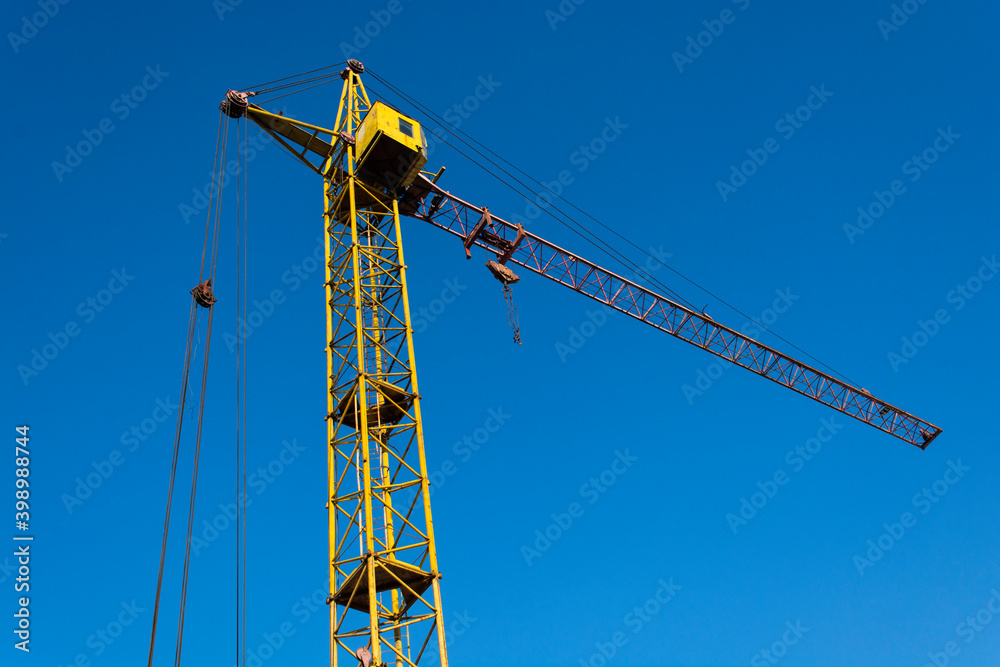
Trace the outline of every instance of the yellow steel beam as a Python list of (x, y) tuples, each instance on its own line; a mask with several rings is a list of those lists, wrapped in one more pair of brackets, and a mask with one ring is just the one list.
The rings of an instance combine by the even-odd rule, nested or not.
[[(417, 665), (429, 640), (436, 638), (441, 667), (448, 666), (420, 406), (414, 362), (413, 339), (396, 195), (383, 184), (364, 182), (359, 175), (354, 147), (338, 140), (343, 132), (353, 137), (371, 103), (357, 73), (348, 69), (333, 131), (253, 110), (260, 120), (285, 120), (274, 132), (301, 148), (299, 158), (305, 161), (308, 150), (324, 158), (317, 171), (324, 175), (324, 217), (326, 262), (327, 342), (328, 526), (331, 665), (356, 666), (355, 651), (363, 646), (353, 643), (364, 636), (374, 665)], [(327, 133), (334, 143), (325, 144), (317, 133)], [(421, 593), (431, 587), (432, 596)]]

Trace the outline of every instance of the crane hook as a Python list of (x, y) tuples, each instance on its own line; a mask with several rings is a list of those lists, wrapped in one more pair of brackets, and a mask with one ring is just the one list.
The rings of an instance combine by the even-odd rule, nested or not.
[(496, 279), (502, 283), (503, 295), (508, 311), (508, 320), (514, 332), (514, 340), (518, 345), (522, 344), (519, 333), (518, 310), (514, 307), (510, 285), (519, 282), (519, 276), (507, 266), (490, 259), (486, 265)]

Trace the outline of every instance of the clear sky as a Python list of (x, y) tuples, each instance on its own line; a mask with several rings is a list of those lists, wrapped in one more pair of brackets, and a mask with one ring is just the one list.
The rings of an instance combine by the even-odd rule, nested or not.
[[(562, 195), (649, 253), (576, 216), (638, 263), (650, 260), (657, 279), (724, 323), (740, 328), (746, 318), (650, 259), (661, 261), (875, 394), (945, 429), (924, 452), (624, 316), (603, 314), (595, 303), (539, 276), (524, 275), (514, 291), (524, 345), (513, 344), (503, 301), (481, 251), (468, 263), (458, 240), (416, 220), (403, 221), (419, 371), (451, 661), (457, 665), (988, 665), (1000, 654), (1000, 600), (996, 335), (1000, 297), (997, 168), (995, 3), (970, 1), (609, 3), (601, 0), (491, 3), (394, 1), (270, 3), (242, 0), (123, 4), (61, 0), (13, 0), (2, 10), (5, 171), (0, 239), (3, 463), (0, 594), (3, 665), (109, 667), (143, 664), (147, 654), (189, 301), (197, 279), (205, 216), (197, 193), (210, 182), (219, 103), (227, 88), (240, 88), (355, 58), (542, 182), (570, 173)], [(303, 602), (326, 587), (324, 311), (320, 271), (308, 269), (321, 232), (321, 182), (269, 143), (249, 161), (249, 295), (262, 314), (249, 346), (249, 470), (273, 468), (249, 490), (248, 642), (265, 665), (323, 664), (329, 654), (325, 610)], [(235, 493), (235, 357), (223, 334), (236, 335), (233, 206), (225, 218), (197, 509), (185, 638), (186, 662), (230, 666), (235, 659), (235, 530), (224, 514)], [(30, 655), (15, 648), (15, 429), (30, 425)], [(427, 167), (447, 166), (443, 187), (506, 218), (531, 212), (525, 201), (449, 148), (436, 146)], [(171, 662), (192, 450), (188, 441), (181, 456), (156, 665)], [(333, 125), (339, 84), (276, 101), (269, 107), (314, 124)], [(614, 270), (628, 272), (544, 214), (530, 221), (531, 231)], [(800, 357), (788, 344), (766, 335), (763, 340)], [(387, 92), (368, 76), (372, 96)]]

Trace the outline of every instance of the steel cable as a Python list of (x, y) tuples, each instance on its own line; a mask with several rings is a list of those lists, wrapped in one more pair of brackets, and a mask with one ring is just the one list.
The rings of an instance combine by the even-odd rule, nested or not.
[[(163, 534), (154, 605), (148, 661), (148, 667), (152, 667), (164, 570), (173, 495), (183, 422), (184, 411), (182, 407), (178, 412), (175, 438), (169, 482)], [(190, 373), (192, 345), (196, 326), (198, 305), (192, 293), (187, 338), (183, 366), (179, 406), (185, 406)], [(210, 193), (214, 194), (215, 172), (219, 158), (219, 150), (224, 128), (224, 114), (220, 113), (215, 153), (213, 161), (213, 177)], [(211, 220), (211, 210), (206, 219), (205, 239), (199, 273), (199, 285), (204, 277), (204, 267), (207, 251), (207, 243)]]
[[(453, 136), (473, 150), (506, 175), (533, 194), (543, 199), (540, 194), (522, 182), (474, 147), (470, 141), (476, 144), (537, 184), (556, 197), (562, 200), (601, 226), (641, 251), (638, 245), (562, 197), (493, 151), (481, 144), (369, 69), (368, 73), (392, 92), (429, 116), (434, 118), (447, 127)], [(655, 285), (662, 289), (695, 312), (700, 310), (655, 278), (647, 271), (595, 235), (567, 214), (550, 202), (550, 207), (595, 238), (587, 239), (581, 232), (574, 230), (545, 207), (537, 207), (554, 219), (591, 242), (600, 250), (609, 254), (646, 277)], [(812, 360), (835, 375), (853, 384), (857, 383), (816, 358), (741, 310), (668, 265), (661, 262), (670, 271), (738, 314), (754, 322), (761, 328)], [(445, 143), (508, 187), (518, 192), (516, 188), (458, 149), (442, 137), (437, 136)], [(469, 138), (467, 142), (462, 136)]]

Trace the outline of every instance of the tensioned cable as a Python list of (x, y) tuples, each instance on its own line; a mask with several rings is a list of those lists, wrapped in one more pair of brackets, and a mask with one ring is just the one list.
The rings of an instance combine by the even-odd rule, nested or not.
[(201, 391), (201, 398), (196, 432), (196, 441), (192, 477), (192, 483), (187, 532), (179, 617), (177, 643), (175, 658), (175, 667), (180, 667), (188, 578), (189, 573), (191, 540), (193, 527), (198, 472), (205, 399), (212, 324), (213, 308), (209, 308), (204, 359), (202, 374)]
[(322, 67), (297, 74), (284, 77), (274, 80), (257, 84), (241, 90), (256, 90), (270, 84), (301, 76), (303, 76), (334, 67), (339, 67), (347, 62), (341, 62), (335, 64)]
[[(257, 91), (258, 93), (265, 92), (274, 92), (286, 88), (300, 86), (313, 81), (325, 79), (319, 83), (287, 93), (278, 96), (272, 97), (266, 100), (261, 100), (261, 103), (266, 103), (301, 92), (305, 90), (323, 85), (336, 78), (340, 78), (340, 72), (335, 73), (330, 73), (311, 78), (294, 81), (278, 86), (274, 86), (268, 89), (264, 89), (261, 91)], [(558, 211), (574, 224), (578, 226), (582, 230), (583, 234), (588, 234), (592, 236), (594, 240), (588, 239), (593, 243), (607, 245), (606, 253), (608, 250), (613, 256), (618, 255), (621, 261), (627, 265), (629, 265), (637, 270), (639, 274), (644, 274), (651, 278), (647, 271), (635, 264), (629, 259), (617, 251), (609, 245), (600, 240), (597, 236), (578, 223), (569, 216), (560, 210)], [(427, 114), (434, 116), (446, 124), (448, 123), (442, 119), (441, 119), (428, 109), (425, 108), (407, 95), (373, 73), (372, 74), (373, 77), (401, 97), (408, 100), (410, 103), (422, 108)], [(505, 173), (509, 177), (516, 181), (523, 187), (533, 194), (538, 195), (538, 193), (533, 190), (494, 162), (477, 150), (467, 142), (463, 141), (465, 143), (496, 167)], [(660, 287), (680, 301), (693, 309), (696, 309), (693, 305), (686, 301), (678, 294), (674, 292), (664, 285), (657, 283)], [(328, 66), (328, 67), (306, 72), (301, 75), (295, 75), (276, 80), (269, 83), (275, 83), (300, 76), (310, 73), (323, 70), (334, 66)], [(612, 229), (595, 219), (596, 222), (627, 241), (631, 244), (631, 241), (629, 241)], [(514, 188), (515, 192), (523, 196), (525, 195)], [(444, 142), (453, 148), (458, 149), (446, 141)], [(573, 230), (577, 233), (582, 235), (580, 231)], [(470, 158), (470, 160), (476, 163), (476, 161)], [(550, 201), (550, 206), (554, 206)], [(567, 223), (560, 221), (564, 225)], [(457, 138), (461, 140), (461, 136)], [(491, 173), (491, 175), (496, 175)]]
[(271, 134), (265, 131), (255, 124), (254, 128), (260, 136), (273, 145), (283, 154), (293, 159), (300, 164), (301, 157), (274, 139)]
[(309, 89), (328, 84), (329, 83), (335, 81), (339, 76), (335, 78), (331, 78), (311, 86), (273, 97), (271, 97), (265, 100), (261, 100), (261, 103), (267, 103), (295, 94), (302, 92)]
[[(155, 599), (151, 633), (148, 667), (152, 667), (159, 608), (168, 535), (174, 485), (178, 459), (180, 438), (184, 412), (181, 408), (178, 413), (168, 492), (168, 496)], [(198, 306), (192, 294), (187, 340), (182, 377), (182, 384), (179, 405), (184, 405), (190, 367), (190, 356)]]
[[(262, 88), (258, 90), (250, 89), (257, 95), (272, 95), (273, 93), (292, 88), (298, 88), (282, 95), (279, 95), (259, 101), (265, 103), (319, 86), (335, 81), (342, 78), (340, 70), (323, 74), (312, 77), (299, 79), (267, 88)], [(313, 71), (320, 71), (328, 68), (321, 68)], [(305, 85), (319, 81), (310, 86)], [(286, 79), (291, 78), (295, 77), (286, 77)], [(328, 67), (335, 67), (336, 65)]]
[[(247, 402), (248, 398), (247, 389), (247, 359), (248, 351), (245, 343), (243, 348), (244, 360), (244, 393), (243, 417), (244, 433), (243, 460), (243, 491), (244, 495), (243, 510), (243, 525), (242, 529), (243, 545), (243, 643), (244, 666), (246, 664), (247, 646), (246, 610), (247, 606), (247, 534), (246, 497), (248, 485), (247, 428)], [(244, 322), (249, 318), (248, 302), (248, 211), (245, 207), (245, 214), (247, 218), (244, 223), (244, 295)], [(245, 176), (245, 185), (244, 190), (245, 200), (248, 195), (247, 188), (247, 182), (248, 176)], [(248, 162), (245, 157), (245, 167)]]
[[(219, 247), (219, 236), (224, 187), (224, 181), (220, 175), (219, 192), (219, 196), (217, 197), (215, 209), (215, 227), (212, 245), (212, 255), (210, 267), (210, 278), (214, 286), (216, 263)], [(223, 138), (223, 162), (220, 166), (223, 170), (221, 173), (224, 174), (224, 168), (225, 157), (228, 153), (228, 131)], [(208, 343), (206, 340), (206, 352), (208, 348)]]
[[(485, 155), (453, 131), (455, 137), (508, 177), (537, 198), (544, 199), (549, 206), (567, 219), (562, 220), (542, 205), (538, 206), (539, 209), (603, 252), (644, 276), (676, 299), (694, 310), (698, 309), (683, 297), (653, 278), (651, 274), (563, 211), (553, 203), (543, 197), (529, 186)], [(369, 71), (375, 79), (384, 85), (391, 91), (430, 116), (451, 127), (451, 125), (414, 99), (380, 77)], [(465, 157), (522, 197), (529, 198), (525, 193), (520, 191), (510, 183), (492, 172), (485, 166), (439, 135), (434, 135), (461, 155)]]
[(254, 91), (257, 95), (268, 94), (282, 90), (306, 85), (315, 81), (322, 81), (338, 79), (342, 79), (340, 72), (333, 72), (324, 74), (295, 81), (265, 89), (261, 91)]
[[(546, 212), (559, 222), (598, 247), (602, 245), (607, 246), (601, 250), (608, 253), (613, 257), (617, 255), (624, 264), (633, 268), (640, 274), (644, 274), (652, 280), (652, 276), (646, 271), (609, 245), (604, 242), (598, 237), (574, 220), (569, 216), (549, 202), (549, 205), (555, 208), (573, 224), (580, 229), (574, 229), (565, 222), (556, 217), (546, 210)], [(311, 78), (292, 82), (267, 89), (266, 92), (273, 92), (290, 87), (298, 86), (315, 80), (326, 79), (319, 83), (260, 101), (260, 103), (266, 103), (304, 91), (328, 83), (336, 78), (340, 78), (340, 72), (335, 73), (330, 73)], [(450, 125), (431, 111), (427, 109), (401, 91), (396, 88), (373, 73), (373, 77), (398, 95), (412, 104), (423, 109), (425, 113), (439, 119), (444, 123)], [(529, 192), (536, 196), (540, 196), (538, 193), (481, 153), (467, 142), (457, 137), (461, 141), (477, 152), (488, 161), (518, 183)], [(526, 195), (507, 183), (484, 167), (475, 160), (442, 138), (443, 141), (472, 162), (485, 170), (493, 176), (522, 196)], [(697, 310), (695, 306), (686, 300), (680, 295), (658, 281), (652, 281), (680, 302), (685, 304), (693, 310)], [(594, 220), (617, 235), (622, 236), (596, 219)], [(280, 81), (295, 77), (286, 77), (275, 81)], [(544, 207), (539, 206), (540, 210), (545, 210)], [(593, 237), (588, 240), (587, 235)]]
[[(184, 409), (181, 407), (178, 411), (175, 439), (168, 489), (168, 494), (154, 606), (148, 662), (148, 667), (152, 667), (165, 561), (174, 488), (184, 414)], [(185, 406), (191, 362), (191, 353), (196, 326), (198, 305), (192, 294), (186, 346), (183, 366), (179, 405)], [(215, 173), (218, 163), (220, 142), (223, 132), (223, 115), (220, 113), (215, 154), (213, 161), (213, 178), (210, 192), (214, 195)], [(202, 282), (211, 216), (209, 211), (206, 221), (205, 243), (199, 275), (199, 283)]]
[[(450, 128), (451, 134), (533, 195), (547, 202), (549, 207), (538, 205), (539, 209), (606, 253), (647, 278), (652, 283), (694, 311), (699, 311), (693, 304), (652, 276), (648, 271), (601, 239), (550, 201), (478, 150), (470, 140), (543, 188), (554, 196), (562, 200), (601, 226), (641, 251), (638, 245), (559, 195), (508, 161), (459, 130), (416, 100), (369, 69), (368, 73), (398, 96)], [(672, 272), (738, 314), (755, 323), (763, 329), (835, 375), (853, 384), (857, 383), (794, 344), (738, 308), (665, 263), (661, 262)], [(495, 174), (442, 137), (438, 136), (442, 141), (521, 196), (526, 196), (512, 185)], [(269, 102), (324, 84), (325, 82), (262, 101)], [(550, 207), (569, 220), (569, 224), (552, 213)]]
[[(538, 209), (544, 211), (552, 218), (608, 256), (635, 270), (639, 273), (645, 273), (647, 278), (680, 303), (684, 304), (692, 310), (697, 311), (696, 307), (673, 290), (652, 278), (649, 274), (630, 259), (599, 238), (595, 234), (578, 223), (549, 202), (549, 205), (567, 218), (568, 222), (557, 217), (545, 208), (539, 205)], [(492, 171), (443, 137), (436, 135), (440, 140), (461, 155), (522, 197), (529, 199), (528, 195), (522, 192), (510, 183), (505, 181)], [(518, 180), (512, 176), (510, 177), (532, 194), (540, 196)], [(502, 171), (510, 176), (508, 172), (498, 167)]]
[[(237, 192), (236, 241), (236, 329), (236, 402), (236, 463), (235, 467), (236, 479), (236, 492), (237, 530), (239, 530), (240, 510), (240, 490), (241, 486), (240, 465), (240, 453), (241, 431), (240, 411), (241, 385), (240, 381), (241, 363), (241, 342), (239, 332), (241, 306), (244, 295), (241, 289), (240, 271), (241, 267), (241, 235), (240, 198)], [(236, 577), (236, 659), (234, 664), (238, 666), (242, 664), (241, 637), (241, 578), (240, 559), (241, 543), (238, 535), (235, 548), (236, 565), (235, 569)]]
[[(210, 224), (212, 217), (212, 208), (211, 204), (214, 194), (219, 158), (219, 151), (220, 141), (225, 141), (223, 134), (225, 116), (220, 110), (219, 132), (217, 139), (215, 157), (213, 163), (213, 171), (212, 180), (210, 188), (210, 205), (206, 213), (206, 224), (200, 270), (199, 271), (199, 283), (203, 282), (206, 255), (208, 247), (208, 239)], [(223, 149), (223, 161), (225, 157), (225, 149)], [(221, 179), (219, 184), (221, 190)]]
[[(183, 571), (179, 609), (177, 640), (175, 654), (175, 667), (180, 667), (181, 660), (188, 579), (189, 579), (191, 542), (192, 537), (201, 441), (205, 403), (210, 346), (214, 308), (209, 306), (201, 384), (201, 390), (192, 471), (192, 479)], [(211, 259), (209, 272), (210, 278), (214, 284), (219, 245), (219, 235), (221, 216), (221, 205), (225, 183), (220, 180), (218, 197), (215, 209), (215, 227), (213, 235)], [(223, 161), (227, 153), (228, 143), (228, 132), (223, 132), (222, 153)], [(213, 171), (213, 181), (218, 167), (218, 162)]]
[[(241, 496), (237, 493), (237, 503), (242, 522), (241, 530), (242, 536), (242, 645), (243, 665), (246, 665), (247, 657), (246, 632), (247, 616), (246, 612), (247, 600), (247, 519), (246, 513), (247, 471), (247, 351), (246, 338), (241, 342), (237, 336), (238, 360), (242, 351), (242, 390), (243, 464), (242, 503), (240, 503)], [(243, 168), (244, 180), (242, 197), (243, 207), (243, 238), (242, 242), (243, 258), (243, 300), (242, 304), (244, 323), (248, 318), (248, 223), (248, 160), (244, 151), (243, 160)], [(248, 123), (244, 123), (244, 142), (247, 141)], [(239, 459), (239, 440), (237, 440), (237, 456)], [(237, 248), (237, 257), (239, 263), (239, 248)], [(238, 546), (240, 539), (239, 534), (237, 540)], [(239, 230), (239, 213), (237, 217)], [(239, 388), (237, 394), (239, 403)], [(239, 195), (236, 200), (241, 201)]]
[[(426, 107), (400, 89), (389, 83), (370, 70), (368, 71), (373, 77), (398, 95), (448, 127), (450, 132), (460, 140), (502, 170), (502, 169), (479, 151), (472, 144), (478, 146), (556, 197), (563, 200), (567, 204), (589, 218), (602, 227), (641, 252), (647, 252), (613, 228), (597, 219), (571, 202), (552, 190), (529, 174), (490, 149)], [(540, 193), (526, 186), (536, 196), (541, 197)], [(579, 223), (571, 219), (574, 224)]]
[[(578, 229), (561, 219), (553, 215), (542, 207), (537, 208), (543, 210), (555, 220), (574, 233), (593, 245), (600, 251), (610, 256), (613, 260), (617, 259), (630, 268), (634, 268), (638, 272), (644, 272), (628, 258), (609, 246), (605, 248), (600, 247), (601, 241), (591, 232), (582, 226)], [(517, 188), (501, 179), (484, 166), (445, 139), (438, 137), (443, 142), (461, 155), (475, 164), (522, 197), (529, 198), (525, 194), (517, 190)], [(677, 301), (686, 305), (692, 310), (697, 311), (696, 307), (671, 289), (654, 280), (649, 279)], [(588, 235), (594, 237), (589, 239)]]
[[(668, 269), (735, 312), (754, 322), (764, 330), (773, 335), (832, 373), (843, 378), (849, 382), (856, 384), (845, 375), (837, 371), (768, 328), (763, 324), (685, 276), (665, 263), (664, 264)], [(369, 70), (373, 77), (399, 96), (438, 120), (451, 129), (453, 135), (483, 157), (489, 162), (541, 199), (545, 199), (538, 193), (522, 183), (511, 174), (484, 155), (459, 135), (468, 136), (403, 92)], [(651, 282), (675, 297), (696, 312), (698, 309), (654, 278), (646, 271), (606, 243), (595, 236), (596, 241), (588, 239), (599, 249), (612, 255), (617, 255), (628, 266), (647, 276)], [(638, 249), (638, 246), (591, 215), (583, 211), (503, 158), (470, 137), (468, 138), (498, 158), (540, 185), (555, 196), (565, 201), (582, 213)], [(517, 192), (516, 188), (507, 183), (443, 138), (438, 135), (438, 138), (498, 180)], [(554, 209), (585, 230), (581, 225), (556, 206), (546, 199), (550, 207)], [(562, 221), (543, 206), (538, 206), (539, 209), (566, 226), (566, 223)], [(597, 244), (606, 245), (602, 248)]]
[[(494, 152), (473, 139), (463, 132), (369, 69), (370, 75), (400, 97), (448, 127), (453, 135), (501, 171), (540, 198), (544, 198), (474, 147), (461, 137), (466, 137), (552, 194), (562, 200), (620, 238), (641, 251), (638, 245), (576, 206)], [(756, 323), (759, 327), (773, 335), (829, 371), (853, 384), (857, 383), (811, 355), (728, 302), (668, 265), (663, 263), (669, 270), (740, 315)], [(619, 256), (626, 265), (645, 275), (651, 282), (679, 299), (694, 310), (699, 310), (657, 280), (647, 271), (594, 235), (596, 240), (591, 243), (605, 245), (607, 249), (598, 247), (604, 251)], [(479, 166), (512, 189), (517, 190), (445, 140), (439, 136), (442, 141)], [(549, 201), (549, 206), (583, 229), (582, 225)], [(544, 206), (537, 207), (562, 224), (567, 225)]]
[[(695, 306), (665, 285), (656, 280), (649, 272), (621, 253), (559, 208), (531, 187), (525, 184), (473, 146), (469, 141), (478, 145), (555, 196), (582, 212), (600, 225), (639, 250), (639, 246), (616, 231), (580, 209), (529, 175), (466, 134), (398, 88), (389, 83), (374, 73), (370, 72), (374, 78), (402, 98), (448, 127), (451, 134), (478, 154), (537, 198), (543, 200), (553, 209), (565, 217), (569, 223), (578, 227), (580, 231), (573, 230), (579, 235), (587, 234), (591, 237), (588, 241), (613, 258), (617, 256), (625, 265), (644, 275), (652, 282), (692, 309), (697, 310)], [(480, 167), (522, 196), (528, 197), (461, 151), (442, 137), (438, 136), (443, 142)], [(567, 222), (559, 219), (542, 204), (537, 208), (568, 228)], [(675, 270), (665, 264), (669, 270)], [(466, 141), (463, 136), (471, 140)]]

